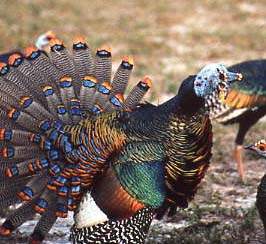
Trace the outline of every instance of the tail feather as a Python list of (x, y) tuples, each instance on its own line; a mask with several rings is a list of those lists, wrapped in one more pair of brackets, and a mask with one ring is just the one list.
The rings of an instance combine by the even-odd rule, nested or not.
[(43, 74), (46, 79), (53, 88), (53, 89), (57, 94), (58, 92), (56, 85), (56, 81), (60, 79), (61, 75), (56, 68), (47, 55), (43, 52), (39, 50), (35, 47), (33, 46), (29, 46), (26, 50), (25, 55), (28, 61), (37, 69), (39, 73)]
[(50, 52), (52, 62), (58, 70), (61, 76), (68, 76), (72, 78), (74, 85), (75, 93), (79, 95), (80, 86), (79, 81), (79, 77), (75, 68), (72, 58), (70, 58), (69, 54), (64, 45), (60, 40), (56, 39), (52, 39), (50, 42), (51, 50), (51, 54)]
[(33, 80), (32, 82), (29, 78), (25, 76), (20, 72), (7, 64), (3, 63), (0, 63), (1, 77), (4, 78), (7, 82), (11, 82), (17, 86), (18, 88), (14, 91), (12, 92), (19, 92), (17, 95), (20, 97), (22, 97), (21, 93), (25, 95), (24, 96), (30, 93), (31, 94), (35, 94), (35, 89), (33, 85)]
[(32, 157), (42, 155), (44, 155), (42, 151), (38, 145), (28, 146), (28, 145), (26, 146), (8, 146), (4, 147), (1, 151), (1, 155), (3, 160), (7, 159), (10, 160), (18, 160)]
[(95, 63), (95, 76), (99, 83), (100, 85), (103, 81), (104, 82), (110, 83), (111, 79), (112, 65), (112, 57), (110, 48), (105, 46), (103, 47), (98, 49), (96, 54)]
[(35, 134), (31, 133), (27, 131), (13, 129), (9, 129), (3, 128), (1, 129), (0, 130), (0, 141), (18, 145), (27, 145), (31, 144), (33, 139), (34, 139)]
[(7, 94), (6, 92), (0, 91), (0, 107), (6, 111), (8, 111), (13, 107), (19, 108), (17, 107), (19, 107), (19, 103), (17, 99), (11, 95)]
[(76, 69), (79, 75), (80, 79), (84, 79), (85, 76), (90, 76), (94, 75), (94, 71), (95, 67), (94, 61), (91, 50), (90, 49), (87, 45), (84, 37), (79, 37), (75, 38), (73, 46), (73, 57)]
[(54, 202), (53, 205), (46, 211), (41, 215), (41, 217), (38, 222), (34, 229), (33, 233), (31, 235), (30, 239), (30, 243), (34, 243), (34, 241), (37, 242), (37, 243), (42, 241), (48, 233), (57, 219), (56, 212), (56, 206)]
[(73, 79), (70, 77), (64, 76), (58, 81), (58, 85), (60, 90), (60, 93), (62, 100), (63, 103), (66, 108), (70, 107), (71, 98), (72, 99), (76, 99), (75, 90), (74, 92), (73, 83)]
[(121, 110), (124, 102), (124, 99), (123, 94), (119, 93), (117, 93), (109, 96), (109, 100), (104, 104), (103, 109), (104, 111), (108, 112), (117, 110)]
[[(20, 187), (11, 185), (11, 186), (8, 187), (12, 187), (12, 190), (5, 189), (0, 191), (0, 207), (4, 209), (17, 203), (23, 202), (22, 201), (17, 195), (20, 190)], [(25, 180), (24, 182), (19, 182), (22, 183), (22, 187), (23, 187), (23, 183), (25, 184)]]
[(9, 110), (7, 115), (9, 119), (15, 122), (20, 126), (23, 128), (27, 129), (29, 131), (36, 132), (40, 132), (39, 123), (39, 122), (37, 119), (22, 111), (13, 108)]
[[(34, 93), (36, 93), (38, 98), (42, 103), (43, 106), (47, 107), (45, 100), (45, 96), (40, 88), (41, 88), (45, 87), (48, 83), (46, 78), (34, 67), (36, 66), (31, 65), (30, 62), (20, 55), (14, 54), (9, 57), (9, 65), (20, 72), (25, 76), (29, 78), (32, 82), (32, 85), (34, 89)], [(39, 81), (37, 82), (34, 81)]]
[[(101, 134), (106, 132), (94, 131), (94, 126), (102, 126), (91, 122), (90, 135), (85, 130), (84, 121), (100, 119), (93, 115), (119, 110), (129, 110), (135, 108), (150, 86), (150, 79), (144, 79), (136, 86), (125, 100), (124, 95), (133, 67), (133, 60), (128, 57), (123, 59), (111, 82), (112, 66), (112, 56), (109, 48), (104, 47), (97, 50), (96, 56), (93, 57), (90, 49), (83, 38), (77, 38), (73, 45), (73, 57), (71, 57), (63, 44), (57, 40), (51, 41), (51, 50), (50, 57), (44, 52), (32, 46), (26, 49), (25, 58), (15, 54), (9, 58), (9, 65), (0, 63), (0, 160), (0, 207), (5, 208), (20, 202), (24, 204), (8, 216), (0, 232), (3, 235), (7, 234), (24, 222), (36, 212), (42, 215), (31, 237), (33, 241), (41, 241), (46, 235), (58, 217), (66, 217), (69, 211), (75, 210), (79, 204), (83, 192), (90, 190), (96, 173), (102, 172), (113, 144), (106, 146)], [(111, 134), (108, 143), (114, 139)], [(88, 149), (84, 144), (88, 143)]]
[(94, 96), (96, 89), (97, 85), (97, 81), (94, 77), (90, 76), (85, 76), (82, 81), (82, 84), (80, 94), (81, 105), (83, 110), (87, 111), (91, 110), (95, 100)]
[[(102, 82), (101, 84), (98, 84), (97, 89), (95, 93), (95, 101), (94, 106), (98, 106), (102, 109), (104, 105), (108, 99), (109, 96), (113, 88), (112, 87), (110, 83), (106, 82)], [(96, 113), (97, 115), (97, 112)]]
[(112, 82), (113, 89), (111, 93), (111, 95), (118, 93), (124, 94), (125, 91), (133, 68), (134, 62), (132, 58), (130, 57), (124, 57), (117, 71), (114, 76), (114, 78)]
[(12, 231), (21, 225), (26, 221), (34, 217), (35, 214), (34, 207), (36, 200), (35, 198), (33, 201), (27, 202), (15, 210), (8, 216), (0, 229), (0, 234), (5, 235), (9, 234)]
[(42, 214), (52, 207), (54, 202), (56, 202), (56, 200), (57, 196), (55, 191), (51, 191), (50, 189), (46, 188), (45, 188), (41, 195), (39, 197), (34, 208), (36, 212)]
[(145, 78), (139, 82), (132, 90), (126, 99), (124, 104), (123, 107), (124, 110), (130, 110), (134, 109), (146, 93), (149, 89), (151, 86), (151, 81), (149, 78)]

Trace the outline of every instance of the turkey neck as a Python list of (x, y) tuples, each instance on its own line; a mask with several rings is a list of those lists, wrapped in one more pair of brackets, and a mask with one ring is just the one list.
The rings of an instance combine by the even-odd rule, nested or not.
[(160, 109), (168, 111), (168, 113), (172, 113), (180, 115), (192, 115), (196, 113), (203, 108), (204, 108), (205, 99), (196, 95), (194, 89), (194, 80), (196, 76), (190, 76), (184, 80), (181, 85), (178, 91), (178, 94), (166, 103), (162, 104)]
[(177, 95), (168, 101), (158, 106), (150, 105), (145, 105), (141, 108), (134, 111), (130, 114), (128, 122), (126, 122), (125, 127), (125, 131), (127, 135), (134, 139), (141, 138), (145, 135), (150, 139), (156, 139), (165, 137), (165, 136), (169, 132), (165, 129), (168, 127), (170, 121), (182, 119), (189, 120), (191, 116), (195, 115), (200, 112), (203, 112), (205, 102), (204, 98), (199, 97), (195, 94), (194, 87), (194, 82), (195, 76), (190, 76), (183, 81), (180, 87)]

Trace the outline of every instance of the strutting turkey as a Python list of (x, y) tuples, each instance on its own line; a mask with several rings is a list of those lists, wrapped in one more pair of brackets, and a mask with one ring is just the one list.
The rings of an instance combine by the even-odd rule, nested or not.
[[(221, 97), (226, 96), (229, 84), (236, 80), (241, 80), (241, 74), (229, 72), (222, 64), (214, 64), (207, 66), (195, 76), (191, 76), (182, 82), (178, 94), (170, 100), (158, 106), (147, 104), (137, 105), (151, 85), (151, 80), (145, 77), (134, 87), (124, 101), (123, 95), (134, 64), (130, 56), (123, 59), (111, 83), (112, 60), (110, 49), (106, 47), (98, 49), (94, 58), (83, 37), (75, 38), (71, 57), (62, 42), (56, 39), (50, 40), (51, 50), (49, 57), (43, 52), (32, 46), (26, 49), (25, 58), (16, 55), (9, 58), (9, 65), (0, 63), (0, 104), (1, 110), (0, 126), (1, 154), (0, 207), (5, 208), (20, 202), (20, 206), (8, 215), (0, 230), (1, 235), (7, 235), (38, 212), (41, 216), (30, 238), (30, 243), (38, 243), (42, 241), (58, 217), (66, 217), (69, 211), (75, 210), (75, 226), (73, 226), (71, 238), (74, 243), (143, 243), (150, 225), (154, 212), (161, 218), (168, 210), (170, 215), (176, 211), (177, 206), (184, 208), (193, 197), (208, 167), (211, 155), (212, 137), (211, 124), (204, 105), (205, 98), (217, 89)], [(90, 209), (96, 209), (103, 214), (89, 219), (85, 216)], [(93, 199), (95, 203), (94, 208), (87, 205)]]
[(258, 120), (266, 114), (266, 60), (260, 59), (262, 60), (252, 60), (236, 64), (228, 68), (229, 71), (242, 73), (244, 78), (242, 82), (234, 83), (230, 88), (229, 95), (223, 104), (214, 92), (207, 100), (206, 105), (209, 109), (211, 118), (225, 125), (236, 123), (238, 123), (239, 127), (235, 142), (235, 151), (234, 155), (237, 162), (239, 175), (242, 180), (244, 180), (244, 170), (242, 156), (242, 149), (245, 136), (248, 131)]
[[(49, 51), (49, 44), (50, 40), (55, 38), (55, 34), (51, 31), (47, 31), (47, 32), (43, 34), (38, 37), (35, 43), (35, 45), (38, 49), (46, 51), (46, 52)], [(10, 56), (14, 54), (19, 54), (17, 55), (24, 56), (22, 55), (24, 54), (17, 50), (13, 50), (15, 51), (0, 54), (0, 62), (3, 62), (8, 63), (8, 60)]]
[[(261, 180), (257, 190), (256, 204), (259, 214), (264, 226), (264, 231), (266, 236), (266, 175), (265, 173)], [(266, 160), (266, 142), (265, 140), (261, 140), (253, 144), (249, 145), (243, 148), (254, 151), (259, 155), (265, 158)]]

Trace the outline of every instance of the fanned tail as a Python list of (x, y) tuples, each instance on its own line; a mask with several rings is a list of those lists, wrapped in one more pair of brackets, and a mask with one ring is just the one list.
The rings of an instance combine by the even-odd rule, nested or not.
[[(132, 57), (125, 57), (122, 61), (112, 80), (112, 57), (110, 48), (104, 47), (98, 49), (94, 58), (83, 37), (79, 37), (74, 40), (72, 55), (67, 51), (65, 46), (60, 40), (54, 39), (50, 42), (51, 49), (50, 56), (33, 46), (26, 48), (25, 57), (16, 53), (9, 57), (9, 64), (0, 63), (0, 147), (1, 155), (0, 174), (0, 207), (4, 208), (20, 203), (22, 204), (13, 210), (7, 217), (0, 230), (0, 235), (8, 235), (15, 229), (37, 213), (42, 215), (31, 236), (31, 243), (41, 242), (53, 225), (58, 217), (67, 218), (68, 211), (76, 210), (83, 192), (89, 189), (96, 173), (101, 171), (111, 149), (103, 146), (101, 135), (95, 135), (93, 129), (88, 136), (82, 126), (83, 121), (89, 118), (93, 121), (97, 121), (97, 115), (114, 111), (130, 111), (135, 108), (151, 86), (151, 81), (147, 78), (142, 79), (133, 89), (125, 100), (124, 95), (134, 64)], [(88, 143), (88, 147), (83, 146), (82, 143)], [(85, 160), (91, 157), (91, 161)]]

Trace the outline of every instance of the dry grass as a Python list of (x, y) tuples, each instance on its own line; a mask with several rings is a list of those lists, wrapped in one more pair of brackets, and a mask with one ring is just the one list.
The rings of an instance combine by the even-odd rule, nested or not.
[(0, 4), (0, 52), (16, 48), (24, 48), (35, 40), (36, 36), (49, 29), (54, 30), (66, 43), (70, 44), (74, 36), (82, 34), (87, 36), (88, 43), (94, 48), (106, 43), (113, 48), (114, 58), (118, 63), (120, 58), (126, 54), (131, 54), (136, 58), (135, 80), (144, 75), (151, 75), (155, 82), (153, 97), (157, 97), (168, 91), (175, 91), (179, 81), (188, 75), (196, 72), (204, 65), (209, 62), (222, 62), (228, 65), (247, 59), (254, 59), (266, 57), (266, 22), (265, 18), (266, 6), (263, 0), (251, 1), (239, 1), (222, 0), (214, 1), (208, 0), (200, 1), (162, 0), (151, 2), (142, 0), (134, 1), (94, 1), (42, 0), (32, 1), (28, 0), (18, 1), (2, 0)]
[[(149, 1), (140, 0), (134, 1), (89, 1), (83, 0), (77, 1), (59, 0), (15, 1), (1, 0), (0, 5), (0, 53), (17, 48), (22, 49), (34, 41), (39, 34), (51, 29), (70, 46), (73, 37), (82, 34), (87, 36), (88, 42), (94, 49), (103, 44), (109, 44), (113, 48), (114, 59), (117, 64), (122, 56), (129, 54), (134, 56), (136, 63), (135, 71), (131, 82), (135, 82), (144, 75), (150, 75), (155, 82), (149, 99), (154, 101), (163, 100), (166, 94), (174, 94), (180, 81), (187, 76), (196, 72), (208, 62), (221, 62), (229, 65), (249, 59), (266, 58), (266, 5), (264, 0), (242, 1), (219, 0), (215, 1), (210, 0), (196, 1), (167, 0)], [(221, 209), (218, 228), (197, 226), (194, 230), (187, 230), (182, 233), (177, 232), (178, 238), (171, 233), (167, 241), (162, 243), (195, 243), (200, 241), (204, 243), (226, 243), (233, 242), (231, 237), (225, 240), (218, 239), (225, 234), (219, 228), (224, 226), (231, 236), (238, 235), (239, 241), (234, 243), (249, 243), (248, 234), (260, 225), (257, 216), (250, 217), (253, 210), (253, 206), (247, 208), (242, 215), (228, 216), (227, 211), (232, 208), (240, 208), (242, 203), (237, 200), (242, 200), (255, 195), (257, 183), (264, 170), (261, 161), (257, 161), (251, 156), (246, 157), (247, 184), (243, 185), (238, 180), (236, 172), (236, 165), (232, 159), (232, 150), (236, 127), (224, 127), (220, 125), (214, 125), (215, 134), (213, 163), (201, 188), (195, 202), (192, 206), (194, 213), (192, 217), (185, 213), (184, 218), (196, 218), (201, 224), (203, 219), (218, 215), (216, 209)], [(261, 122), (251, 130), (246, 139), (248, 141), (253, 141), (266, 136), (266, 126)], [(234, 229), (225, 225), (229, 220), (238, 227)], [(206, 216), (206, 205), (213, 206), (212, 210), (208, 209)], [(209, 228), (215, 233), (205, 232)], [(217, 239), (211, 242), (211, 235)], [(180, 241), (181, 236), (185, 241)]]

